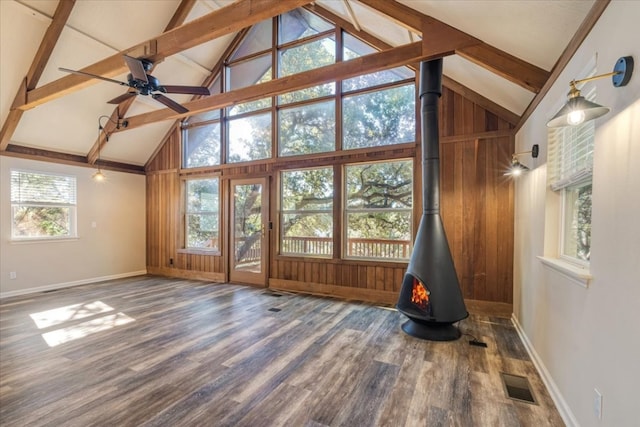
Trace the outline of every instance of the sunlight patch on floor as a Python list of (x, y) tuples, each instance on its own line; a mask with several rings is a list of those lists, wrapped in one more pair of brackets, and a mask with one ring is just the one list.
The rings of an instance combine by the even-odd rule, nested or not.
[(43, 329), (70, 321), (84, 318), (98, 314), (112, 311), (115, 309), (100, 301), (96, 301), (91, 303), (80, 303), (36, 313), (29, 314), (39, 329)]
[(100, 317), (71, 326), (42, 334), (42, 336), (50, 347), (54, 347), (61, 344), (85, 337), (91, 334), (136, 321), (134, 319), (120, 312), (121, 313), (112, 314)]

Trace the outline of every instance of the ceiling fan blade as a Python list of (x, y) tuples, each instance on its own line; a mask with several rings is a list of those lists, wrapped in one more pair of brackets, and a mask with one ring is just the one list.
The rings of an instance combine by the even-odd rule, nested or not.
[(132, 92), (127, 92), (121, 95), (120, 95), (109, 101), (106, 103), (113, 104), (119, 104), (124, 101), (135, 96), (139, 93), (135, 91), (130, 91)]
[(159, 89), (165, 93), (187, 94), (196, 95), (204, 95), (209, 96), (210, 92), (207, 87), (195, 86), (166, 85), (164, 85)]
[(123, 55), (125, 61), (134, 79), (146, 83), (148, 83), (146, 72), (143, 64), (141, 60), (131, 57), (127, 55)]
[(189, 110), (183, 106), (169, 98), (161, 94), (154, 94), (156, 93), (152, 94), (152, 98), (163, 104), (168, 107), (177, 112), (182, 114), (188, 112)]
[(125, 86), (129, 86), (127, 83), (112, 79), (93, 74), (75, 70), (59, 67), (58, 69), (61, 71), (79, 75), (86, 76), (114, 83)]

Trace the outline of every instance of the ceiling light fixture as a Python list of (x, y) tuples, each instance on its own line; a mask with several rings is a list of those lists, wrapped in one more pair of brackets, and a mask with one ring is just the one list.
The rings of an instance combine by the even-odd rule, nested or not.
[(100, 167), (100, 160), (101, 148), (100, 133), (104, 131), (106, 143), (109, 141), (109, 135), (105, 130), (101, 123), (101, 119), (106, 118), (110, 122), (116, 124), (116, 129), (125, 128), (128, 126), (128, 121), (125, 120), (121, 121), (118, 118), (118, 122), (112, 120), (109, 116), (103, 115), (98, 118), (98, 149), (97, 158), (95, 163), (99, 169), (92, 175), (92, 179), (97, 182), (104, 182), (106, 179), (106, 175), (102, 171)]
[(511, 164), (509, 169), (504, 175), (512, 176), (516, 177), (521, 175), (523, 172), (531, 170), (527, 166), (523, 164), (518, 160), (518, 156), (526, 154), (531, 154), (533, 158), (537, 158), (539, 153), (539, 144), (534, 144), (531, 150), (512, 154)]
[(633, 70), (634, 62), (631, 56), (619, 58), (615, 65), (612, 72), (570, 82), (570, 90), (568, 94), (568, 101), (547, 124), (548, 127), (555, 127), (574, 126), (582, 123), (602, 116), (610, 111), (610, 108), (597, 104), (587, 100), (581, 95), (580, 91), (576, 86), (580, 84), (606, 77), (612, 77), (612, 82), (615, 87), (621, 87), (626, 85), (630, 80)]

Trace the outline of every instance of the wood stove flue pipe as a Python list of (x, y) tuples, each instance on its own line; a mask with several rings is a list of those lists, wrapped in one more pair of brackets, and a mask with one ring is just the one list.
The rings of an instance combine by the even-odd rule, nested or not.
[(443, 60), (439, 59), (420, 62), (420, 71), (419, 94), (421, 104), (422, 124), (422, 164), (423, 214), (440, 214), (440, 184), (439, 151), (438, 108), (438, 103), (442, 93), (442, 74)]

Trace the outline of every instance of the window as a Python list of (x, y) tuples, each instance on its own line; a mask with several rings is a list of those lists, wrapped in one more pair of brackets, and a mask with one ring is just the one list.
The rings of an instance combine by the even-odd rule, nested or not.
[(281, 196), (280, 253), (288, 255), (305, 255), (326, 256), (330, 257), (333, 253), (333, 167), (324, 167), (302, 170), (282, 171), (281, 176)]
[(228, 163), (234, 163), (255, 160), (271, 158), (271, 113), (267, 112), (228, 120)]
[(55, 239), (76, 237), (76, 177), (74, 176), (12, 170), (11, 175), (12, 239), (20, 240), (35, 239)]
[(183, 136), (184, 140), (183, 147), (183, 168), (190, 168), (216, 165), (220, 165), (220, 123), (217, 121), (212, 123), (196, 126), (189, 126), (183, 130)]
[(285, 49), (279, 51), (279, 76), (283, 77), (321, 67), (335, 63), (335, 56), (336, 44), (333, 36), (331, 36)]
[(332, 99), (328, 101), (304, 105), (291, 108), (284, 108), (279, 111), (279, 143), (279, 156), (310, 154), (335, 150), (335, 101)]
[(400, 160), (400, 161), (345, 165), (345, 212), (346, 256), (352, 258), (408, 259), (410, 255), (412, 214), (413, 160)]
[(208, 178), (206, 179), (192, 179), (186, 181), (185, 237), (185, 247), (188, 249), (201, 249), (215, 251), (220, 251), (219, 230), (219, 178)]
[(343, 149), (349, 149), (383, 146), (415, 141), (415, 84), (410, 84), (346, 97), (343, 100)]
[[(550, 129), (548, 133), (549, 157), (549, 183), (552, 190), (560, 192), (562, 197), (562, 216), (560, 238), (560, 256), (579, 263), (588, 263), (590, 259), (591, 233), (591, 215), (592, 171), (595, 128), (594, 120), (575, 126)], [(595, 101), (595, 87), (587, 93), (583, 91), (585, 98), (591, 101)]]

